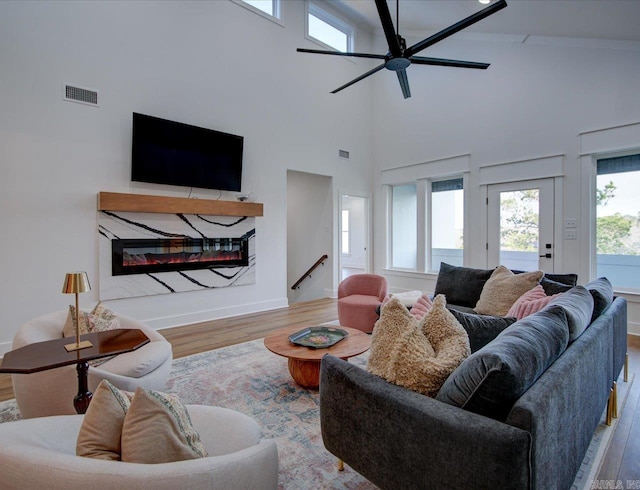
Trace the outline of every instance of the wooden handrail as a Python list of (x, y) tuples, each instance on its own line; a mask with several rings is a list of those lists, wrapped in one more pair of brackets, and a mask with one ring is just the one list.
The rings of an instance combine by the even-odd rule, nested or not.
[(293, 290), (298, 289), (300, 284), (308, 277), (310, 277), (312, 272), (318, 267), (321, 265), (325, 265), (322, 263), (329, 258), (327, 254), (325, 254), (317, 260), (315, 264), (301, 276), (299, 280), (290, 288)]

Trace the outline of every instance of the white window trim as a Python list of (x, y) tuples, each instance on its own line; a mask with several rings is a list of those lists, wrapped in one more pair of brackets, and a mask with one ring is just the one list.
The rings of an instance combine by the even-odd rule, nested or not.
[[(336, 49), (309, 34), (309, 13), (330, 25), (343, 32), (347, 35), (347, 52), (353, 52), (355, 45), (356, 29), (354, 25), (347, 22), (336, 12), (326, 5), (318, 2), (313, 2), (305, 0), (305, 38), (310, 41), (328, 50), (336, 51)], [(356, 61), (348, 57), (343, 57), (350, 61), (354, 62)]]
[[(595, 278), (596, 272), (596, 199), (596, 182), (597, 172), (596, 163), (597, 159), (607, 156), (619, 156), (640, 151), (638, 144), (640, 137), (640, 122), (583, 132), (579, 134), (581, 148), (580, 159), (582, 170), (582, 202), (588, 204), (588, 211), (582, 214), (579, 226), (582, 230), (579, 234), (582, 243), (586, 244), (587, 262), (586, 266), (581, 265), (578, 275), (585, 278), (584, 282)], [(624, 293), (632, 297), (640, 295), (640, 291), (628, 289), (622, 290), (614, 287), (614, 292), (619, 293)], [(581, 260), (581, 264), (585, 264), (585, 260)]]
[(282, 0), (274, 0), (274, 11), (277, 16), (273, 16), (249, 4), (242, 0), (230, 0), (231, 2), (256, 14), (267, 20), (268, 20), (282, 27), (286, 27), (285, 26), (281, 18), (282, 16)]

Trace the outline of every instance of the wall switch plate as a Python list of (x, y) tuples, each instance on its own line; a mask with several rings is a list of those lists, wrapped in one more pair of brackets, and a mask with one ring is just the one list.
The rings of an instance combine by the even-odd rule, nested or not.
[(574, 229), (566, 229), (565, 232), (565, 239), (570, 240), (576, 240), (577, 238), (577, 231)]
[(577, 228), (577, 220), (574, 218), (569, 218), (565, 219), (565, 228)]

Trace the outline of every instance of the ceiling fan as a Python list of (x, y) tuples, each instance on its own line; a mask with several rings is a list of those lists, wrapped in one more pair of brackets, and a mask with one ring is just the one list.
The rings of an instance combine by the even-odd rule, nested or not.
[[(500, 0), (468, 17), (407, 48), (405, 39), (395, 30), (389, 9), (386, 0), (375, 0), (376, 5), (382, 26), (390, 51), (385, 55), (361, 53), (318, 50), (298, 48), (297, 52), (377, 59), (385, 60), (382, 64), (334, 90), (330, 93), (336, 93), (364, 79), (385, 68), (396, 73), (405, 99), (411, 97), (409, 83), (406, 70), (411, 64), (428, 65), (481, 69), (487, 69), (489, 64), (485, 63), (415, 56), (419, 52), (430, 46), (491, 15), (507, 6), (506, 0)], [(398, 24), (398, 0), (396, 0), (396, 24)]]

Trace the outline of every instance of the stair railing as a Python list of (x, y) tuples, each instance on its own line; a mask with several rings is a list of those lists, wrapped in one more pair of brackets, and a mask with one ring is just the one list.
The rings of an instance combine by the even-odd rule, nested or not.
[(299, 289), (300, 284), (308, 277), (311, 277), (311, 273), (322, 264), (324, 267), (324, 261), (328, 259), (328, 255), (326, 253), (316, 261), (314, 265), (305, 272), (300, 278), (291, 288), (293, 290)]

